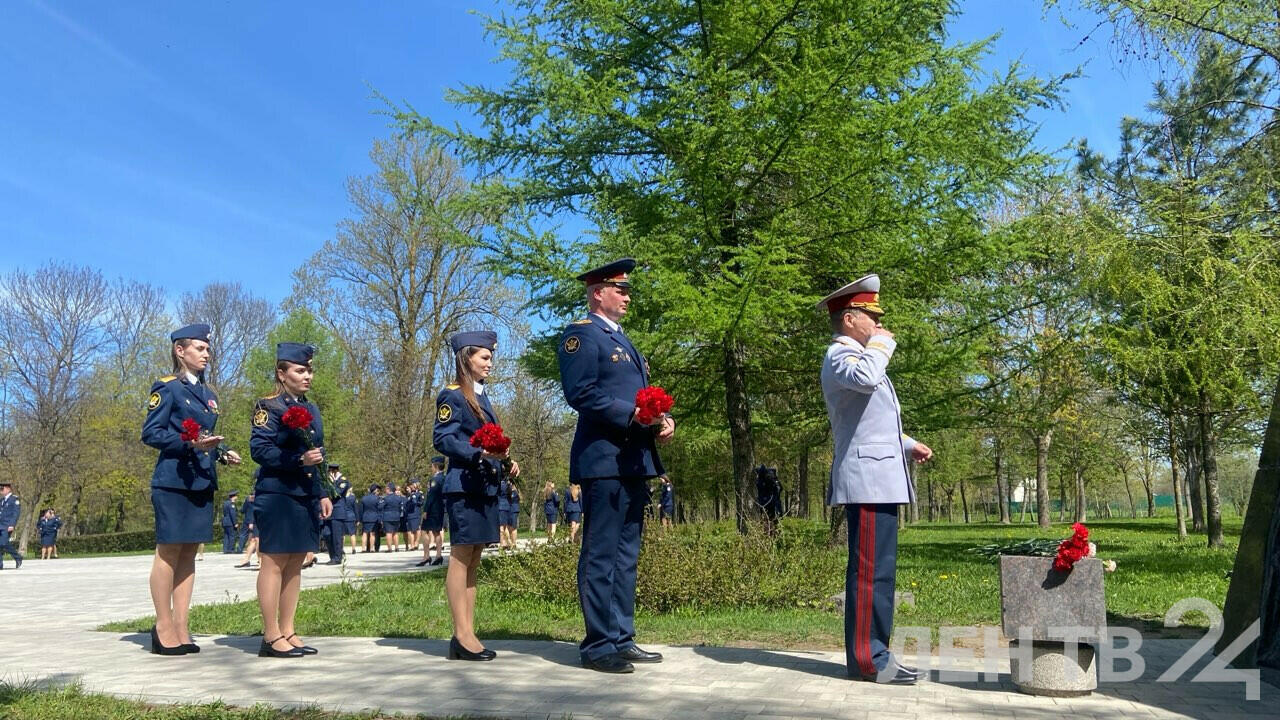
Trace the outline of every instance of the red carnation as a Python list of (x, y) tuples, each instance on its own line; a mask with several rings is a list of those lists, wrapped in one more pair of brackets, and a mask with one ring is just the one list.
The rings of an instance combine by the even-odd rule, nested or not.
[(1088, 556), (1089, 551), (1088, 536), (1088, 528), (1079, 522), (1072, 525), (1073, 531), (1072, 537), (1064, 540), (1060, 543), (1053, 565), (1054, 569), (1061, 572), (1069, 572), (1076, 562)]
[(298, 405), (294, 405), (285, 411), (281, 417), (281, 421), (287, 428), (295, 430), (303, 430), (309, 428), (313, 418), (311, 414), (305, 407)]
[(637, 418), (639, 423), (649, 425), (667, 413), (673, 406), (674, 400), (663, 388), (656, 386), (647, 386), (636, 392), (636, 406), (639, 411)]
[(501, 426), (494, 423), (485, 423), (470, 437), (470, 446), (481, 448), (485, 452), (495, 455), (501, 455), (507, 452), (512, 441), (506, 437)]
[(181, 440), (185, 442), (193, 442), (199, 439), (202, 428), (198, 422), (191, 418), (185, 418), (181, 424), (182, 430), (180, 434)]

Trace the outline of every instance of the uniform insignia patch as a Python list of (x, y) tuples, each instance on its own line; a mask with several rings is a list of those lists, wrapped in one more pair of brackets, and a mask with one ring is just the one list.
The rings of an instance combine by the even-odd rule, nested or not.
[(216, 400), (211, 398), (207, 403), (209, 408), (213, 413), (218, 414), (219, 410)]
[(566, 353), (572, 354), (578, 351), (580, 347), (580, 339), (574, 335), (565, 340), (564, 349)]
[(153, 392), (150, 396), (148, 402), (148, 410), (154, 410), (160, 405), (161, 401), (161, 395), (157, 392)]
[(268, 417), (268, 411), (260, 407), (255, 413), (253, 419), (253, 425), (256, 427), (264, 427), (267, 425)]
[(619, 356), (616, 354), (612, 354), (611, 357), (612, 362), (617, 363), (619, 360)]
[(448, 422), (452, 415), (452, 407), (446, 403), (442, 403), (438, 408), (437, 418), (439, 423)]

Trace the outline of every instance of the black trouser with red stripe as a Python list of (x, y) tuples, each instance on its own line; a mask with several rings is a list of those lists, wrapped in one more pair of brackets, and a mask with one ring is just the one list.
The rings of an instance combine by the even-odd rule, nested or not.
[(849, 555), (846, 575), (845, 620), (845, 637), (847, 672), (852, 676), (871, 676), (883, 669), (890, 661), (889, 642), (893, 624), (898, 522), (896, 504), (850, 504), (845, 506), (849, 533)]

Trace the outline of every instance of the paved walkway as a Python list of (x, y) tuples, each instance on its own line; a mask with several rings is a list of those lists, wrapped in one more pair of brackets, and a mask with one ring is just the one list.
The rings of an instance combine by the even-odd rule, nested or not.
[[(634, 675), (608, 676), (580, 669), (575, 644), (537, 641), (489, 641), (500, 657), (493, 663), (447, 662), (446, 641), (387, 638), (307, 638), (322, 654), (294, 661), (256, 658), (259, 637), (200, 636), (201, 654), (172, 658), (149, 655), (146, 635), (93, 632), (103, 622), (151, 614), (147, 585), (150, 557), (135, 556), (80, 560), (28, 561), (21, 570), (0, 572), (0, 596), (5, 603), (4, 629), (0, 636), (0, 678), (8, 681), (79, 682), (85, 689), (154, 702), (222, 701), (234, 705), (320, 706), (329, 709), (521, 718), (651, 718), (732, 720), (785, 717), (890, 720), (943, 717), (976, 718), (1200, 718), (1218, 720), (1280, 717), (1280, 691), (1263, 683), (1258, 701), (1247, 701), (1241, 683), (1201, 683), (1188, 681), (1206, 662), (1202, 659), (1176, 684), (1155, 681), (1193, 645), (1190, 640), (1150, 640), (1143, 644), (1146, 673), (1137, 681), (1104, 685), (1092, 697), (1073, 699), (1039, 698), (1016, 693), (1009, 679), (1007, 658), (998, 660), (999, 675), (989, 682), (942, 676), (936, 669), (917, 687), (887, 687), (845, 680), (842, 652), (647, 646), (667, 656), (663, 664), (638, 667)], [(196, 603), (253, 599), (256, 572), (231, 568), (238, 558), (210, 552), (197, 566)], [(370, 577), (415, 570), (416, 553), (354, 555), (346, 571)], [(319, 566), (303, 572), (304, 588), (339, 582), (338, 567)], [(928, 667), (930, 660), (908, 657), (904, 660)], [(982, 660), (963, 664), (980, 671)]]

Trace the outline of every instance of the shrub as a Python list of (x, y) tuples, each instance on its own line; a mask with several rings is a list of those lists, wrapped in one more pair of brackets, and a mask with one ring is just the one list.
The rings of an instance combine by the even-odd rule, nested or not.
[(148, 550), (155, 547), (155, 529), (137, 531), (73, 536), (59, 536), (57, 543), (60, 554), (92, 553), (104, 553)]
[[(712, 526), (687, 525), (665, 531), (653, 524), (647, 528), (639, 560), (636, 600), (638, 610), (662, 613), (723, 607), (759, 607), (776, 608), (821, 605), (844, 585), (845, 552), (825, 547), (825, 529), (809, 532), (787, 525), (777, 539), (752, 526), (746, 535)], [(578, 546), (562, 542), (503, 557), (480, 567), (487, 591), (506, 597), (530, 597), (573, 606), (578, 602), (576, 582)]]

